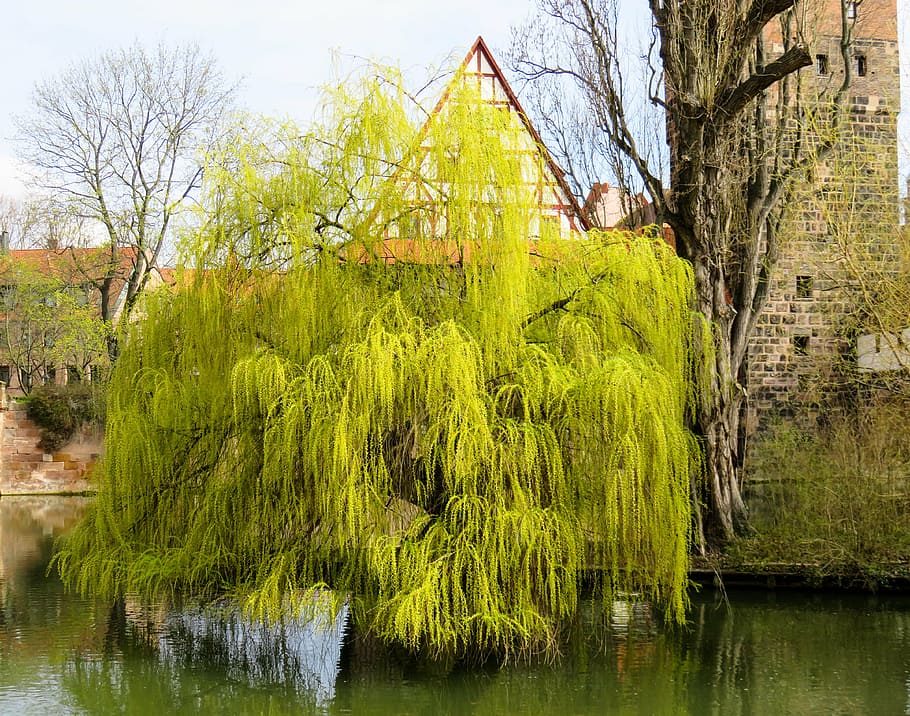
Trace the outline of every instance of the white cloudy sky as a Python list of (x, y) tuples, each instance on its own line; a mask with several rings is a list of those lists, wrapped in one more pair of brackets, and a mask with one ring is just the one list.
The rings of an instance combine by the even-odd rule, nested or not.
[[(499, 56), (509, 46), (511, 29), (522, 22), (534, 8), (532, 0), (264, 0), (9, 0), (0, 13), (0, 194), (19, 194), (23, 191), (15, 176), (12, 114), (27, 113), (33, 84), (40, 79), (54, 75), (72, 63), (98, 52), (131, 44), (135, 40), (151, 45), (161, 42), (194, 42), (215, 56), (228, 79), (241, 82), (240, 102), (251, 111), (307, 122), (311, 116), (318, 86), (332, 78), (332, 51), (392, 61), (415, 71), (427, 66), (440, 67), (450, 55), (453, 63), (458, 62), (479, 33)], [(619, 0), (622, 6), (639, 11), (645, 7), (643, 0)], [(902, 30), (907, 23), (906, 0), (898, 0)], [(910, 50), (904, 40), (904, 81), (910, 64)], [(903, 111), (904, 127), (910, 112)], [(905, 103), (910, 92), (904, 89)]]

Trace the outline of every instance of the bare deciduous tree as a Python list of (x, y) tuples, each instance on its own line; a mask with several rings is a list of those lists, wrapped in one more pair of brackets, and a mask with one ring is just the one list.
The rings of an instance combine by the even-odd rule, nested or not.
[(82, 217), (66, 211), (52, 199), (31, 197), (20, 199), (0, 195), (0, 231), (8, 231), (9, 248), (58, 250), (64, 247), (83, 247), (91, 240), (86, 228), (86, 220)]
[[(739, 421), (746, 401), (745, 359), (749, 340), (765, 301), (778, 250), (778, 230), (792, 180), (814, 165), (833, 145), (825, 139), (803, 142), (798, 133), (797, 70), (813, 63), (806, 37), (806, 9), (794, 0), (649, 0), (653, 41), (645, 57), (652, 71), (636, 88), (647, 87), (647, 101), (665, 113), (669, 148), (669, 184), (649, 136), (632, 121), (642, 108), (635, 104), (620, 29), (620, 9), (617, 0), (540, 0), (541, 14), (514, 44), (513, 65), (528, 81), (569, 78), (583, 99), (586, 116), (613, 151), (630, 162), (654, 203), (658, 216), (674, 229), (679, 254), (693, 264), (698, 309), (712, 333), (714, 346), (710, 380), (696, 415), (696, 427), (705, 447), (706, 479), (704, 490), (692, 485), (702, 540), (728, 541), (746, 521), (740, 488), (742, 452)], [(851, 77), (850, 43), (853, 22), (843, 1), (841, 11), (843, 79), (824, 100), (830, 121), (835, 124)]]
[(108, 256), (101, 271), (96, 265), (87, 277), (101, 293), (101, 316), (109, 322), (119, 306), (115, 288), (125, 282), (124, 313), (128, 314), (158, 262), (175, 217), (200, 182), (203, 148), (232, 98), (233, 89), (226, 87), (214, 60), (194, 46), (145, 48), (135, 45), (73, 65), (58, 76), (35, 85), (32, 113), (17, 119), (22, 159), (37, 169), (35, 183), (71, 213), (101, 224)]

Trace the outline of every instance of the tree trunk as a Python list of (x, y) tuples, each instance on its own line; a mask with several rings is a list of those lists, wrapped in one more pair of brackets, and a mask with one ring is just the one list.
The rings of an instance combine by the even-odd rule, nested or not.
[(728, 543), (746, 524), (746, 512), (740, 489), (742, 457), (738, 452), (740, 445), (740, 417), (746, 394), (738, 379), (742, 365), (736, 365), (735, 351), (731, 334), (734, 310), (727, 302), (726, 288), (720, 272), (709, 272), (702, 263), (695, 265), (697, 299), (699, 312), (712, 323), (714, 342), (710, 384), (704, 389), (696, 416), (696, 429), (703, 442), (705, 465), (705, 490), (703, 523), (704, 537), (710, 545)]
[(742, 439), (740, 432), (740, 418), (746, 399), (743, 374), (748, 334), (751, 330), (754, 290), (746, 297), (738, 290), (742, 265), (746, 263), (740, 248), (758, 241), (756, 227), (737, 217), (735, 193), (742, 188), (743, 168), (728, 160), (737, 153), (740, 139), (736, 134), (736, 128), (708, 126), (697, 120), (676, 123), (673, 127), (683, 161), (674, 164), (674, 186), (691, 188), (672, 196), (676, 215), (684, 220), (675, 226), (680, 254), (692, 263), (696, 294), (696, 309), (710, 328), (713, 343), (707, 380), (702, 385), (695, 418), (695, 429), (703, 444), (705, 472), (700, 488), (693, 491), (700, 509), (698, 531), (702, 552), (706, 545), (720, 546), (730, 541), (746, 527), (746, 509), (741, 495)]

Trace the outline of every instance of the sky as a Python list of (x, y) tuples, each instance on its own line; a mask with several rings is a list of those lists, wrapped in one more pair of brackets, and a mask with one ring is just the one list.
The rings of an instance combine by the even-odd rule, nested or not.
[[(305, 124), (312, 118), (320, 86), (332, 80), (338, 52), (345, 62), (356, 56), (389, 61), (420, 77), (426, 68), (455, 67), (478, 35), (482, 35), (496, 56), (503, 60), (513, 32), (534, 10), (534, 0), (277, 0), (78, 0), (20, 0), (4, 3), (0, 23), (0, 195), (22, 196), (25, 188), (16, 177), (13, 115), (28, 114), (32, 89), (37, 81), (57, 75), (71, 64), (105, 51), (140, 42), (151, 47), (159, 43), (194, 43), (213, 55), (230, 83), (239, 82), (238, 100), (243, 109)], [(902, 76), (904, 104), (900, 125), (906, 128), (910, 117), (910, 46), (902, 40)], [(900, 24), (905, 39), (910, 0), (898, 0)], [(644, 0), (620, 0), (621, 6), (644, 8)], [(910, 136), (905, 128), (901, 137)]]
[(25, 188), (16, 179), (13, 115), (28, 114), (32, 90), (37, 81), (57, 75), (73, 63), (111, 49), (127, 46), (137, 40), (146, 45), (192, 42), (213, 55), (229, 82), (240, 82), (238, 102), (250, 111), (306, 124), (312, 117), (320, 86), (333, 79), (333, 55), (385, 60), (421, 76), (425, 68), (456, 67), (479, 34), (501, 59), (510, 43), (511, 28), (520, 24), (532, 11), (532, 0), (246, 0), (144, 0), (19, 0), (5, 4), (0, 18), (0, 194), (21, 196)]

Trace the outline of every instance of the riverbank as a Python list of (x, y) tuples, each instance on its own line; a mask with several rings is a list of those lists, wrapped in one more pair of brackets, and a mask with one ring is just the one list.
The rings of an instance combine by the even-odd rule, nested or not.
[(797, 563), (781, 562), (745, 563), (722, 558), (709, 559), (694, 558), (689, 571), (690, 581), (701, 587), (735, 588), (800, 589), (870, 593), (884, 592), (893, 593), (910, 593), (910, 563), (898, 562), (861, 568), (854, 565), (838, 567), (834, 565), (818, 563)]

